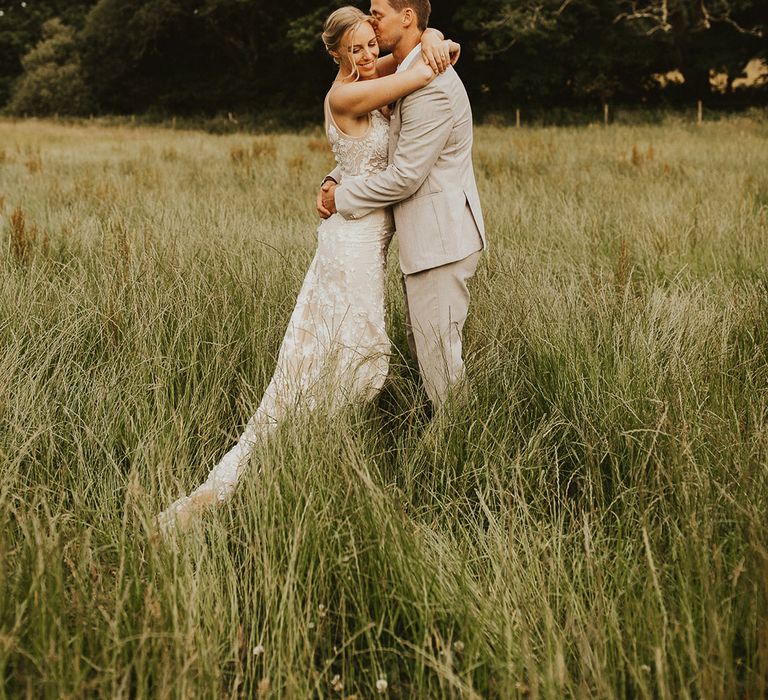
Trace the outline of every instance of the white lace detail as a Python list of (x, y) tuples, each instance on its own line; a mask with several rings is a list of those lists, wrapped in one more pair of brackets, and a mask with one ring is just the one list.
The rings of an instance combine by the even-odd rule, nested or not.
[[(183, 528), (195, 513), (229, 498), (249, 464), (254, 447), (278, 425), (279, 421), (291, 410), (312, 410), (319, 405), (334, 410), (350, 402), (372, 398), (380, 389), (388, 371), (390, 343), (385, 331), (384, 298), (386, 255), (395, 226), (389, 209), (375, 211), (359, 220), (347, 221), (337, 214), (322, 222), (317, 231), (317, 249), (302, 286), (279, 352), (275, 371), (258, 408), (247, 424), (238, 442), (209, 473), (206, 481), (188, 496), (180, 498), (158, 516), (159, 527), (164, 534), (176, 527)], [(344, 177), (367, 176), (387, 167), (388, 120), (378, 112), (373, 112), (367, 133), (359, 138), (347, 136), (329, 119), (327, 135)]]
[(377, 110), (370, 114), (370, 127), (362, 137), (352, 137), (345, 134), (340, 130), (333, 120), (332, 114), (327, 109), (328, 121), (327, 132), (332, 151), (342, 174), (342, 178), (365, 176), (369, 176), (386, 169), (388, 162), (388, 147), (389, 121)]

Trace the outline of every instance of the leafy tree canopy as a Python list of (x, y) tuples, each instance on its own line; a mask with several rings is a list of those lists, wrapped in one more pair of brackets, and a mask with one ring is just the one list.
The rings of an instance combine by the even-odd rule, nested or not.
[[(70, 37), (82, 59), (81, 75), (100, 110), (108, 112), (138, 112), (155, 109), (178, 113), (277, 110), (315, 115), (334, 69), (318, 38), (326, 15), (345, 0), (293, 0), (289, 3), (267, 0), (0, 0), (0, 103), (7, 102), (15, 79), (26, 69), (21, 58), (33, 50), (52, 51), (53, 45), (39, 45), (45, 21), (56, 16), (74, 32)], [(768, 2), (764, 0), (462, 0), (434, 0), (432, 24), (463, 43), (463, 54), (459, 69), (478, 109), (596, 104), (606, 100), (632, 102), (668, 98), (687, 100), (710, 97), (712, 72), (727, 73), (726, 93), (751, 58), (768, 56)], [(683, 86), (663, 92), (655, 76), (677, 69), (684, 78)], [(751, 99), (765, 99), (765, 93), (753, 92)], [(368, 3), (354, 2), (365, 10)]]
[(56, 17), (45, 22), (42, 27), (42, 37), (39, 43), (22, 58), (24, 73), (17, 85), (9, 105), (9, 111), (18, 114), (47, 115), (54, 113), (69, 115), (83, 115), (93, 107), (90, 93), (82, 72), (74, 30)]

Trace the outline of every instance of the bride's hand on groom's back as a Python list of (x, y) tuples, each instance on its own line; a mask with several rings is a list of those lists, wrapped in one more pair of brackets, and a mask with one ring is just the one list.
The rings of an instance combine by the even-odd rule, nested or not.
[(458, 42), (447, 40), (447, 42), (449, 45), (449, 53), (451, 65), (455, 65), (458, 61), (461, 53), (461, 46)]
[(460, 44), (450, 40), (441, 40), (441, 41), (430, 43), (423, 42), (422, 47), (422, 56), (424, 63), (432, 69), (435, 74), (439, 74), (445, 72), (449, 65), (454, 65), (458, 60), (461, 50)]

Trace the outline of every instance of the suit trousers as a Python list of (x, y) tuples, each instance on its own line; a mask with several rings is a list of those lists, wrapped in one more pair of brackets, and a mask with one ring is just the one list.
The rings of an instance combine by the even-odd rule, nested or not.
[(407, 335), (411, 354), (416, 359), (425, 388), (433, 405), (437, 408), (447, 399), (452, 389), (462, 381), (464, 376), (464, 366), (462, 352), (462, 333), (468, 310), (470, 298), (467, 283), (476, 270), (482, 251), (478, 250), (465, 258), (455, 262), (403, 276)]

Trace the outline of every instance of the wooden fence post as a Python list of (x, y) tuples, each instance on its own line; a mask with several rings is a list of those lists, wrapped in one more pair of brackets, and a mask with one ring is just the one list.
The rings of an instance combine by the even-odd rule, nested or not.
[(516, 127), (519, 128), (521, 127), (521, 113), (519, 108), (517, 109), (516, 110)]
[(609, 123), (610, 113), (608, 103), (604, 103), (604, 126), (608, 127)]
[(703, 103), (701, 99), (697, 102), (697, 126), (701, 126), (703, 122)]

